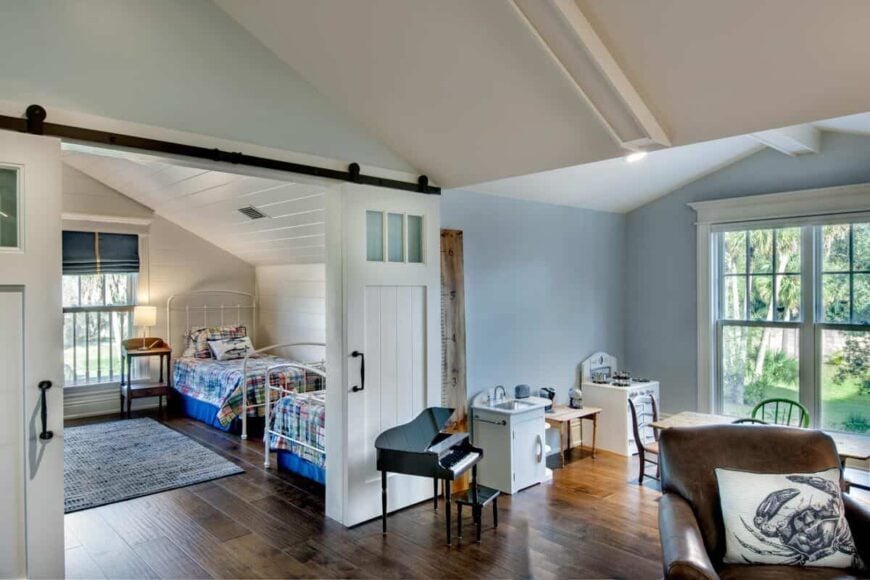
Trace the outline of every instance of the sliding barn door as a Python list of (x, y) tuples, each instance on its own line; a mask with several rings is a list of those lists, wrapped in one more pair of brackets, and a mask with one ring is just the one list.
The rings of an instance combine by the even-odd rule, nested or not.
[[(63, 432), (61, 265), (61, 176), (60, 143), (57, 139), (0, 131), (0, 329), (0, 467), (0, 577), (60, 578), (64, 576), (63, 523)], [(53, 437), (42, 436), (44, 416)], [(47, 388), (43, 410), (40, 385)]]
[[(376, 468), (375, 437), (384, 430), (409, 421), (427, 407), (440, 404), (440, 296), (439, 197), (364, 186), (349, 185), (344, 187), (342, 214), (344, 302), (345, 306), (346, 448), (346, 487), (343, 522), (351, 526), (380, 515), (380, 478)], [(388, 481), (390, 511), (424, 500), (432, 494), (432, 480), (415, 477), (391, 474)], [(365, 357), (365, 384), (360, 373), (363, 356), (351, 356), (355, 350)]]

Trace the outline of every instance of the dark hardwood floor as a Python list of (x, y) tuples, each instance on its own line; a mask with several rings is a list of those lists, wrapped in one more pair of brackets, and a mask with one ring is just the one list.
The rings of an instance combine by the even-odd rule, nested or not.
[[(434, 512), (429, 501), (390, 516), (388, 536), (382, 536), (379, 521), (348, 529), (325, 517), (323, 488), (292, 475), (263, 469), (262, 443), (229, 436), (186, 418), (175, 417), (164, 422), (246, 469), (245, 474), (66, 515), (66, 569), (68, 578), (229, 578), (338, 577), (387, 578), (426, 577), (661, 578), (660, 550), (657, 526), (657, 482), (636, 485), (636, 461), (599, 451), (595, 460), (579, 449), (564, 469), (554, 469), (554, 481), (500, 499), (499, 528), (484, 530), (481, 544), (471, 543), (470, 513), (465, 524), (465, 544), (448, 548), (444, 543), (444, 509)], [(491, 512), (485, 512), (484, 524), (491, 524)]]

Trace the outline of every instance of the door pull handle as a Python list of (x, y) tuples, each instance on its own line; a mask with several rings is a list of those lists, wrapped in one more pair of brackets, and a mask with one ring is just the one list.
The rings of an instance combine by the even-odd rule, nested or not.
[(53, 438), (53, 432), (47, 429), (47, 410), (46, 391), (52, 387), (51, 381), (44, 380), (39, 382), (38, 387), (40, 389), (42, 431), (38, 437), (42, 440), (47, 441)]
[(360, 385), (356, 385), (352, 387), (352, 392), (360, 392), (364, 390), (365, 386), (365, 360), (364, 353), (355, 350), (350, 354), (354, 358), (361, 358), (360, 371)]

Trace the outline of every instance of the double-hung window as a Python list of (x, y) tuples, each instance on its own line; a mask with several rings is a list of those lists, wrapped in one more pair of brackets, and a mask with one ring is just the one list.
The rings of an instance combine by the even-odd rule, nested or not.
[(801, 306), (801, 243), (802, 233), (800, 228), (789, 227), (730, 231), (719, 233), (719, 319), (718, 328), (719, 378), (722, 412), (737, 416), (748, 416), (755, 404), (765, 398), (780, 397), (798, 400), (799, 392), (800, 325), (803, 317)]
[(826, 225), (816, 228), (819, 263), (816, 279), (818, 296), (816, 333), (818, 358), (819, 402), (818, 409), (822, 428), (870, 433), (870, 222)]
[(116, 274), (63, 275), (64, 348), (64, 372), (66, 385), (94, 384), (119, 381), (121, 369), (121, 340), (133, 337), (132, 314), (136, 296), (136, 273)]
[(826, 429), (870, 434), (870, 219), (806, 218), (790, 222), (782, 219), (745, 226), (720, 226), (711, 235), (713, 246), (715, 345), (715, 407), (719, 412), (738, 417), (747, 417), (758, 402), (771, 398), (783, 398), (801, 402), (810, 410), (814, 425)]
[[(64, 317), (63, 339), (64, 349), (64, 385), (73, 386), (118, 382), (121, 377), (122, 340), (133, 337), (132, 314), (136, 301), (137, 280), (139, 267), (138, 237), (134, 235), (65, 231), (63, 235), (63, 267), (62, 302)], [(133, 378), (137, 378), (138, 368), (135, 364), (132, 369)]]

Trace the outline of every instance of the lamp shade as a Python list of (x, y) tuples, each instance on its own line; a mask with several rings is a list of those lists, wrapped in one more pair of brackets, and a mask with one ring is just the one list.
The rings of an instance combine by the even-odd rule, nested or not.
[(151, 327), (156, 326), (157, 320), (157, 308), (154, 306), (135, 306), (133, 310), (133, 325), (140, 327)]

